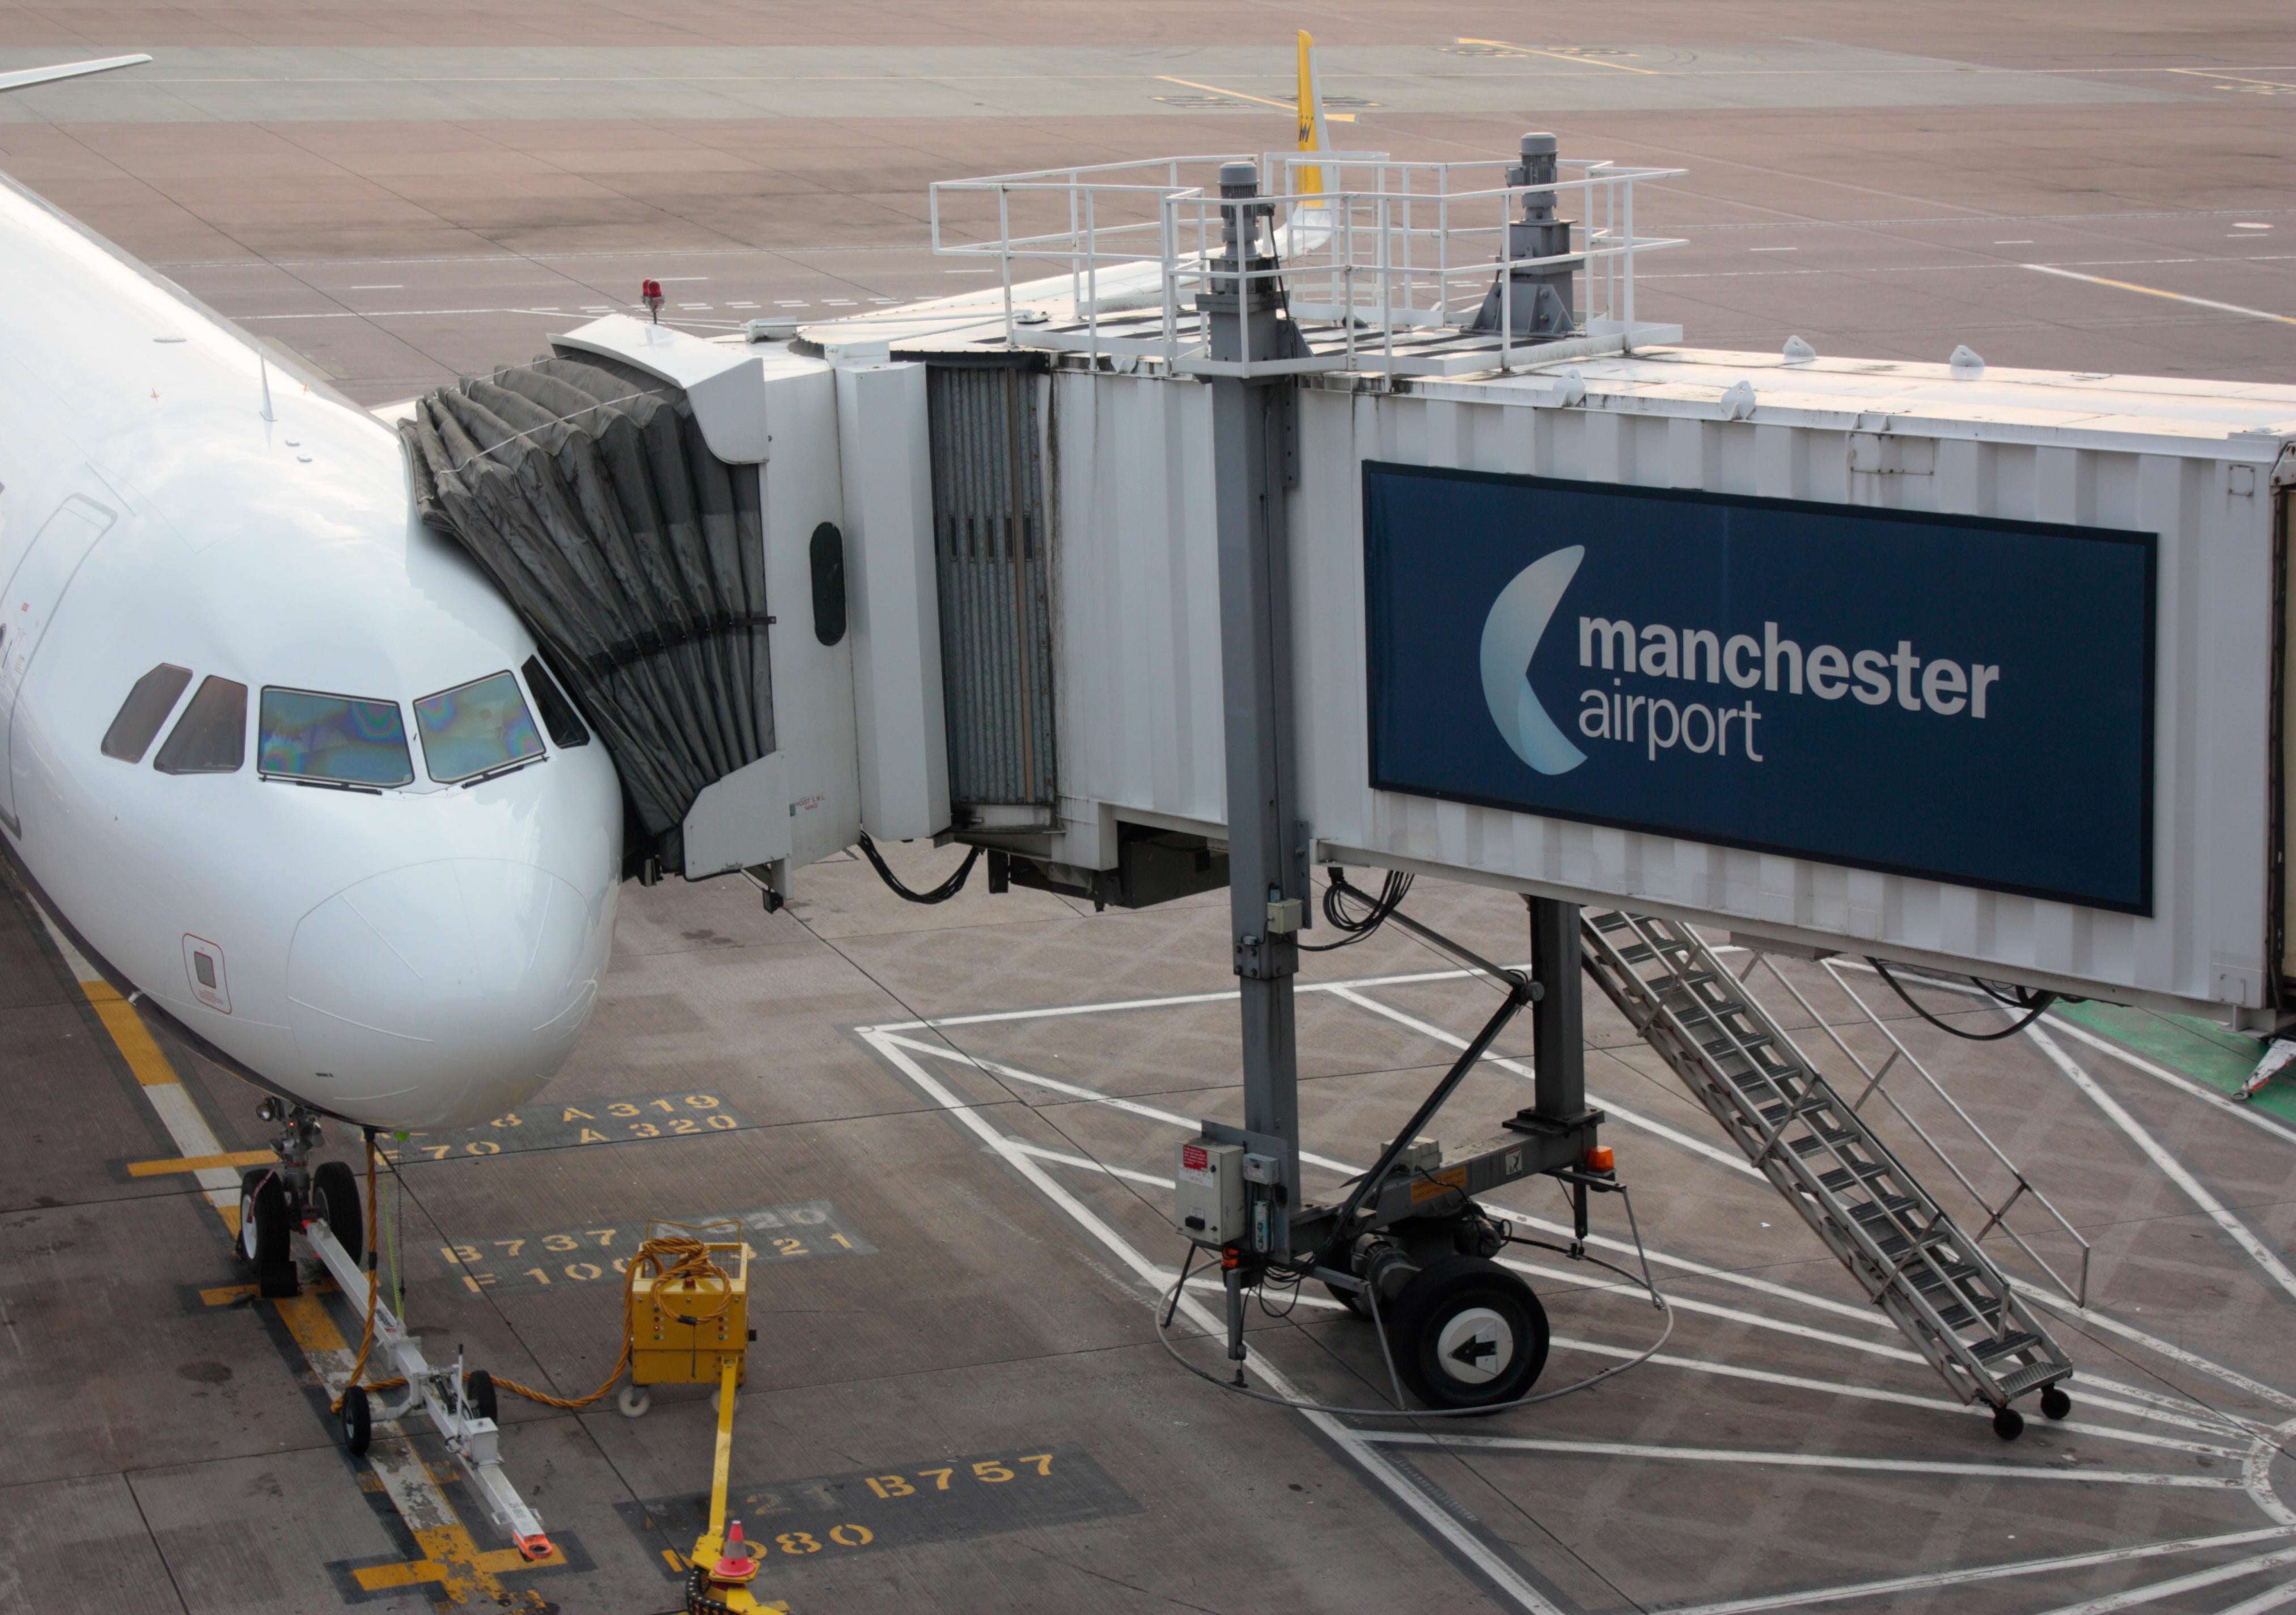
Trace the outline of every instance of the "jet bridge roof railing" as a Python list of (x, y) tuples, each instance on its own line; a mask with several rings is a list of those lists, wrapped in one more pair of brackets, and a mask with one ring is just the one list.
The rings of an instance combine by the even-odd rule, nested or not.
[[(1505, 161), (1407, 162), (1378, 152), (1283, 152), (1171, 157), (938, 182), (930, 188), (934, 251), (996, 261), (1005, 339), (1014, 345), (1159, 359), (1170, 369), (1193, 372), (1458, 368), (1461, 347), (1496, 354), (1468, 367), (1510, 369), (1525, 355), (1541, 362), (1635, 345), (1636, 256), (1682, 242), (1636, 234), (1635, 185), (1686, 170), (1620, 166), (1609, 161), (1560, 159), (1554, 181), (1526, 185)], [(1233, 367), (1209, 358), (1209, 330), (1197, 295), (1238, 271), (1220, 265), (1222, 212), (1218, 169), (1236, 161), (1258, 161), (1273, 228), (1274, 262), (1242, 269), (1242, 279), (1280, 279), (1309, 355)], [(1513, 316), (1477, 322), (1488, 294), (1505, 309), (1520, 268), (1534, 261), (1542, 272), (1569, 268), (1583, 284), (1570, 350), (1524, 337)], [(1532, 203), (1575, 207), (1576, 250), (1525, 258), (1518, 243)]]

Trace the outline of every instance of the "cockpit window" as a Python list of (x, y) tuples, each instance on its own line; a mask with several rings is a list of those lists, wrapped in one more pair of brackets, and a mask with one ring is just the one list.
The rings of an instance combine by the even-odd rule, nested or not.
[(414, 711), (430, 777), (442, 783), (467, 779), (541, 756), (545, 748), (513, 676), (508, 670), (414, 702)]
[(190, 670), (163, 663), (138, 679), (102, 740), (101, 748), (102, 754), (134, 764), (140, 762), (193, 676)]
[(400, 708), (396, 701), (367, 699), (266, 687), (262, 693), (259, 718), (258, 770), (267, 777), (376, 787), (403, 786), (414, 779)]
[(168, 774), (228, 773), (238, 770), (244, 760), (248, 688), (245, 685), (212, 675), (204, 679), (159, 752), (152, 766)]
[(521, 669), (552, 742), (562, 749), (587, 745), (590, 736), (578, 712), (540, 658), (529, 657)]

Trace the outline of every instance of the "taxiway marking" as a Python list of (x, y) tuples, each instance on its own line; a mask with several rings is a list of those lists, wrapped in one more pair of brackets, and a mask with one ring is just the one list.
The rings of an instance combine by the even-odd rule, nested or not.
[[(131, 1002), (119, 994), (72, 944), (37, 898), (32, 903), (46, 931), (187, 1162), (228, 1158)], [(369, 1448), (368, 1462), (425, 1557), (416, 1563), (447, 1567), (439, 1579), (457, 1598), (475, 1586), (507, 1607), (511, 1596), (493, 1570), (480, 1564), (483, 1555), (410, 1444), (402, 1438)], [(274, 1300), (279, 1314), (331, 1397), (348, 1376), (355, 1356), (326, 1314), (322, 1291), (315, 1286), (299, 1296)], [(239, 1234), (238, 1173), (226, 1166), (192, 1167), (235, 1241)], [(376, 1435), (399, 1436), (396, 1424), (383, 1421), (375, 1427)], [(564, 1562), (554, 1546), (553, 1558), (542, 1563)]]
[[(512, 1593), (500, 1579), (501, 1570), (565, 1565), (562, 1551), (554, 1545), (549, 1557), (529, 1563), (512, 1550), (481, 1550), (445, 1496), (437, 1480), (396, 1421), (376, 1421), (366, 1460), (422, 1552), (420, 1560), (352, 1571), (363, 1589), (373, 1591), (436, 1581), (458, 1603), (480, 1594), (504, 1608), (512, 1607)], [(357, 1356), (315, 1292), (273, 1300), (291, 1335), (331, 1397), (347, 1379)], [(529, 1592), (525, 1602), (538, 1610), (542, 1601)]]
[[(2109, 1595), (2055, 1607), (2046, 1615), (2105, 1615), (2296, 1562), (2296, 1547), (2246, 1559)], [(2243, 1608), (2268, 1609), (2296, 1595), (2296, 1588), (2283, 1587), (2261, 1596), (2269, 1602), (2246, 1601)]]
[(2144, 1129), (2038, 1026), (2027, 1026), (2025, 1034), (2065, 1076), (2081, 1090), (2117, 1128), (2128, 1136), (2194, 1205), (2227, 1233), (2285, 1293), (2296, 1298), (2296, 1274), (2247, 1225), (2235, 1216)]
[(128, 1163), (127, 1170), (131, 1178), (266, 1165), (276, 1158), (269, 1150), (214, 1154), (200, 1157), (167, 1158)]
[(1360, 1431), (1363, 1439), (1382, 1444), (1467, 1451), (1514, 1451), (1797, 1468), (2056, 1481), (2095, 1482), (2179, 1489), (2245, 1491), (2245, 1481), (2240, 1478), (2172, 1474), (2139, 1471), (2112, 1471), (2077, 1467), (2053, 1468), (2036, 1465), (1871, 1458), (1843, 1455), (1505, 1437), (1457, 1436), (1400, 1430)]
[(1675, 1609), (1669, 1615), (1750, 1615), (1758, 1611), (1962, 1585), (2003, 1578), (2086, 1569), (2214, 1548), (2238, 1546), (2286, 1538), (2290, 1532), (2284, 1527), (2198, 1537), (1965, 1570), (1937, 1572), (1809, 1591), (1761, 1596)]
[(1579, 64), (1600, 66), (1645, 76), (1669, 76), (1658, 70), (1645, 69), (1567, 53), (1523, 46), (1503, 41), (1456, 37), (1455, 43), (1460, 45), (1484, 45)]
[(2050, 266), (2027, 263), (2020, 267), (2036, 272), (2177, 301), (2270, 322), (2296, 325), (2295, 317), (2118, 280), (2087, 275)]
[[(1195, 1119), (1168, 1109), (1104, 1093), (954, 1048), (864, 1027), (867, 1040), (981, 1070), (988, 1075), (1040, 1087), (1193, 1133), (1200, 1125)], [(1751, 1275), (1651, 1248), (1646, 1254), (1652, 1263), (1838, 1316), (1896, 1339), (1896, 1326), (1875, 1308), (1860, 1307)], [(2084, 1372), (2089, 1405), (2193, 1430), (2254, 1435), (2253, 1431), (2211, 1411), (2177, 1404), (2136, 1388)], [(1757, 1327), (1905, 1362), (1923, 1362), (1915, 1353), (1880, 1341), (1860, 1341), (1840, 1334), (1707, 1302), (1676, 1298), (1675, 1306)], [(2116, 1322), (2109, 1325), (2230, 1383), (2253, 1386), (2245, 1377)], [(1493, 1201), (1495, 1207), (1511, 1219), (1561, 1237), (1572, 1237), (1562, 1224)], [(1302, 1149), (1301, 1161), (1349, 1178), (1365, 1169), (1360, 1166)], [(1636, 1253), (1631, 1243), (1595, 1233), (1587, 1243), (1628, 1257)], [(2027, 1292), (2054, 1303), (2057, 1299), (2027, 1287)], [(1588, 1282), (1578, 1274), (1569, 1274), (1571, 1283)], [(1464, 978), (1468, 972), (1445, 973), (1452, 978)], [(1036, 1150), (1015, 1141), (1013, 1148)]]
[[(1511, 1601), (1533, 1615), (1562, 1615), (1562, 1611), (1492, 1549), (1362, 1438), (1362, 1433), (1324, 1413), (1304, 1412), (1300, 1415), (1343, 1452)], [(1013, 1148), (1003, 1133), (889, 1038), (872, 1036), (867, 1039), (883, 1057), (1132, 1271), (1158, 1296), (1169, 1286), (1168, 1277), (1023, 1151)], [(1294, 1402), (1307, 1399), (1288, 1378), (1262, 1356), (1255, 1364), (1259, 1379), (1272, 1394)], [(1208, 1336), (1225, 1336), (1225, 1326), (1200, 1304), (1183, 1295), (1177, 1306), (1193, 1327)]]

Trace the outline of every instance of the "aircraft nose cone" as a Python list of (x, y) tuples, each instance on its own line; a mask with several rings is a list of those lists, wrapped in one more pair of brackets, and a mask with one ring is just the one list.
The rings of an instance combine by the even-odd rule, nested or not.
[(314, 1096), (373, 1125), (450, 1130), (488, 1120), (536, 1092), (565, 1059), (588, 1016), (611, 935), (611, 903), (587, 902), (571, 884), (533, 865), (502, 860), (455, 859), (405, 867), (362, 880), (314, 909), (299, 923), (287, 970), (291, 1022), (299, 1050), (315, 1075)]

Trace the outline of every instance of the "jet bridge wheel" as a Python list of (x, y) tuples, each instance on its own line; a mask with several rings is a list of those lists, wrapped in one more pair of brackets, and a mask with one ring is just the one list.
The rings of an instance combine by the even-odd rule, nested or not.
[(291, 1297), (300, 1293), (290, 1242), (290, 1210), (285, 1187), (277, 1171), (268, 1167), (251, 1169), (242, 1176), (241, 1203), (241, 1253), (255, 1268), (259, 1295), (266, 1298)]
[(1415, 1276), (1397, 1298), (1388, 1335), (1398, 1372), (1415, 1395), (1432, 1406), (1464, 1408), (1496, 1406), (1523, 1397), (1542, 1372), (1549, 1352), (1550, 1329), (1542, 1306), (1524, 1281), (1489, 1259), (1475, 1257), (1451, 1257), (1436, 1261)]
[(331, 1161), (320, 1164), (313, 1172), (310, 1194), (311, 1207), (324, 1220), (336, 1241), (356, 1260), (363, 1257), (363, 1217), (360, 1186), (357, 1174), (347, 1164)]

